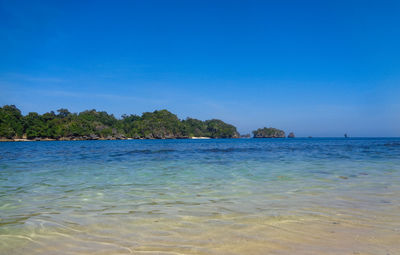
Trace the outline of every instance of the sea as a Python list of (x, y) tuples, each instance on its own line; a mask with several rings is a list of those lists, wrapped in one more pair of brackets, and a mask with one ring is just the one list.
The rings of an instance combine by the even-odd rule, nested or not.
[(351, 254), (400, 255), (400, 138), (287, 138), (283, 139), (220, 139), (198, 140), (149, 140), (0, 142), (0, 254), (157, 254), (161, 255), (194, 254), (317, 254)]

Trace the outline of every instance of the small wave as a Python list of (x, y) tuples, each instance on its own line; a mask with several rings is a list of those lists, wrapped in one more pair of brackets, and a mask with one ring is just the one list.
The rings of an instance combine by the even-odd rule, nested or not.
[(395, 147), (400, 146), (400, 142), (391, 142), (389, 143), (385, 143), (384, 146), (389, 147)]
[(112, 157), (117, 157), (129, 155), (142, 154), (159, 154), (175, 152), (177, 150), (169, 149), (163, 149), (159, 150), (135, 150), (124, 152), (111, 154)]
[(245, 152), (260, 151), (263, 149), (259, 148), (235, 148), (232, 147), (228, 148), (219, 148), (203, 149), (199, 151), (206, 152), (217, 152), (215, 153), (222, 152), (224, 153), (229, 152)]

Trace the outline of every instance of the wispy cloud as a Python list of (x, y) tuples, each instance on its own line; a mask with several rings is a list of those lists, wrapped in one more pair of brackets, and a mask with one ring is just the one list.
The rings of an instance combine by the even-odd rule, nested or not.
[(4, 74), (0, 74), (0, 82), (24, 83), (28, 82), (31, 83), (62, 83), (67, 81), (66, 79), (58, 77), (46, 76), (38, 76), (19, 73), (2, 73)]
[(32, 90), (32, 93), (39, 94), (43, 96), (60, 97), (85, 99), (92, 98), (101, 99), (111, 101), (120, 101), (141, 102), (153, 104), (163, 104), (168, 103), (168, 100), (162, 99), (157, 99), (146, 97), (140, 97), (128, 95), (105, 94), (97, 93), (77, 92), (73, 91), (59, 90)]
[(65, 79), (50, 77), (26, 77), (26, 81), (36, 82), (47, 83), (61, 83), (66, 81)]

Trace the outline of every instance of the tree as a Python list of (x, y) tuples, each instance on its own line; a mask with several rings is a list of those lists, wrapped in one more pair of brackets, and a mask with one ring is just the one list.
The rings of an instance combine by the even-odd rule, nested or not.
[(284, 138), (285, 136), (285, 132), (281, 130), (275, 128), (271, 128), (263, 127), (265, 128), (260, 128), (252, 132), (254, 138)]
[(208, 131), (207, 128), (207, 124), (203, 121), (196, 119), (191, 118), (187, 118), (187, 119), (182, 121), (183, 125), (183, 131), (184, 136), (191, 137), (208, 137), (210, 136)]
[(207, 129), (210, 135), (210, 137), (215, 138), (238, 138), (239, 134), (234, 126), (226, 123), (221, 120), (215, 119), (211, 119), (213, 120), (208, 120), (206, 121), (207, 127)]
[(9, 138), (9, 139), (15, 137), (22, 137), (24, 129), (23, 122), (23, 117), (20, 110), (14, 105), (6, 105), (0, 108), (0, 137)]
[(27, 138), (44, 137), (48, 137), (48, 128), (47, 124), (45, 120), (42, 116), (35, 112), (30, 112), (24, 119), (24, 125)]
[(62, 109), (58, 109), (57, 112), (59, 113), (58, 116), (59, 118), (63, 118), (67, 117), (71, 114), (67, 109), (61, 108)]

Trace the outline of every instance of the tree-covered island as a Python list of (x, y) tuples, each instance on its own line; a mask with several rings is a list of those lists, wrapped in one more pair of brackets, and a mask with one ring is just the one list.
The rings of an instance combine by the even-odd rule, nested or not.
[(260, 128), (252, 132), (253, 134), (253, 138), (285, 138), (285, 132), (282, 130), (280, 130), (275, 128), (271, 128), (263, 127), (265, 128)]
[(153, 112), (145, 112), (141, 116), (135, 115), (124, 115), (119, 119), (113, 115), (104, 111), (88, 110), (78, 113), (72, 113), (65, 109), (61, 109), (41, 114), (33, 112), (23, 116), (18, 108), (13, 105), (6, 105), (0, 108), (0, 139), (4, 141), (9, 141), (22, 139), (35, 140), (86, 140), (109, 139), (171, 139), (199, 137), (220, 138), (239, 138), (240, 136), (235, 127), (220, 120), (214, 119), (203, 121), (197, 119), (189, 118), (181, 120), (174, 114), (166, 110), (157, 110)]

